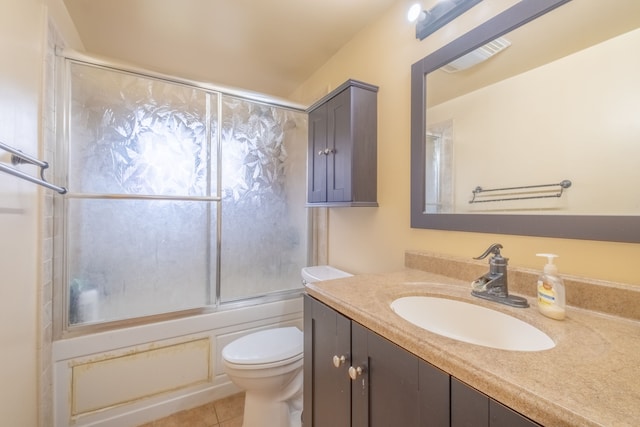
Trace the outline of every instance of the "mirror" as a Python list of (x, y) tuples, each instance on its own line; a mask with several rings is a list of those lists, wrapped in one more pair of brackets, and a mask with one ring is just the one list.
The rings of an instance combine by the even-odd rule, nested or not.
[[(603, 31), (596, 30), (593, 22), (578, 30), (568, 27), (565, 15), (562, 35), (554, 39), (549, 31), (540, 36), (526, 38), (530, 44), (518, 61), (520, 69), (513, 73), (513, 67), (500, 67), (522, 44), (517, 32), (528, 31), (530, 27), (549, 25), (552, 14), (538, 21), (534, 20), (570, 0), (521, 0), (511, 7), (421, 60), (412, 66), (411, 142), (411, 223), (413, 228), (422, 228), (640, 243), (640, 192), (633, 187), (638, 180), (637, 155), (629, 155), (629, 149), (638, 150), (640, 130), (633, 115), (638, 111), (639, 95), (607, 118), (615, 123), (615, 133), (623, 133), (624, 149), (611, 142), (620, 135), (598, 135), (591, 119), (585, 119), (588, 126), (576, 126), (574, 117), (560, 117), (554, 112), (566, 99), (574, 79), (563, 77), (557, 63), (574, 57), (592, 45), (637, 28), (639, 6), (632, 0), (627, 0), (610, 4), (594, 0), (583, 0), (568, 5), (577, 20), (584, 15), (575, 12), (574, 4), (597, 3), (600, 8), (625, 9), (628, 17), (622, 25), (603, 25)], [(515, 39), (513, 45), (476, 67), (450, 74), (443, 72), (440, 68), (502, 36)], [(602, 75), (586, 63), (576, 75), (589, 83), (588, 87), (574, 90), (599, 102), (590, 111), (600, 119), (612, 111), (606, 96), (596, 94), (597, 80)], [(512, 84), (547, 69), (546, 87), (552, 80), (559, 86), (547, 88), (546, 103), (540, 106), (533, 104), (535, 84), (527, 83), (529, 92), (519, 92)], [(605, 63), (611, 58), (601, 55), (597, 65), (614, 74), (613, 80), (626, 68)], [(603, 143), (590, 153), (587, 145), (576, 148), (567, 145), (575, 139)], [(634, 85), (607, 93), (613, 101), (633, 90), (638, 94), (637, 80)], [(477, 186), (483, 189), (508, 188), (507, 192), (495, 193), (492, 203), (475, 203), (491, 199), (491, 193), (475, 193)], [(589, 166), (576, 166), (578, 158), (592, 157), (601, 163)], [(542, 64), (532, 62), (534, 49), (547, 55)], [(566, 107), (573, 115), (585, 105), (584, 99), (577, 107)], [(475, 104), (472, 116), (463, 116), (464, 108)], [(469, 128), (472, 121), (464, 117), (471, 117), (483, 125), (478, 128)], [(626, 164), (612, 168), (612, 155)], [(476, 76), (476, 82), (460, 81), (466, 75)], [(547, 184), (559, 184), (548, 189), (528, 188)], [(603, 20), (611, 15), (607, 9), (599, 13)], [(577, 128), (581, 132), (577, 137), (567, 132)], [(563, 43), (571, 38), (575, 39), (572, 48)], [(439, 170), (429, 167), (435, 157)], [(504, 110), (493, 109), (497, 99)], [(634, 57), (634, 50), (627, 49), (626, 56)], [(613, 173), (624, 169), (623, 179)], [(494, 95), (488, 98), (478, 98), (480, 93)], [(441, 142), (454, 142), (453, 150)], [(530, 123), (521, 121), (527, 117), (537, 119)], [(638, 75), (636, 64), (630, 75)], [(597, 187), (605, 187), (605, 192), (597, 193)], [(472, 101), (462, 99), (468, 96), (477, 97)]]

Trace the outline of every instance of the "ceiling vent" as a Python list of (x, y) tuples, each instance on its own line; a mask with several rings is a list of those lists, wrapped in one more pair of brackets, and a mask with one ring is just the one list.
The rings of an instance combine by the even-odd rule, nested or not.
[(511, 42), (504, 38), (498, 38), (463, 56), (440, 68), (444, 71), (450, 73), (458, 72), (469, 68), (478, 64), (488, 59), (510, 46)]

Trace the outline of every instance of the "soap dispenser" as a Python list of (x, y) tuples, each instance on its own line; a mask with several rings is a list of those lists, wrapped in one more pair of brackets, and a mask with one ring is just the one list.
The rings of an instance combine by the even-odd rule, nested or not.
[(538, 256), (547, 258), (548, 262), (544, 267), (543, 273), (539, 276), (537, 284), (538, 308), (541, 314), (553, 319), (560, 320), (565, 319), (565, 289), (563, 281), (558, 275), (558, 270), (553, 260), (559, 255), (551, 254), (535, 254)]

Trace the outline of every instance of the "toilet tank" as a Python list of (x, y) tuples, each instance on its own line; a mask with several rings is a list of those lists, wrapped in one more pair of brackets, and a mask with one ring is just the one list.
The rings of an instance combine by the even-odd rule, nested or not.
[(322, 265), (320, 266), (316, 266), (304, 267), (301, 272), (303, 284), (310, 283), (321, 281), (341, 278), (348, 277), (352, 276), (352, 274), (346, 272), (327, 265)]

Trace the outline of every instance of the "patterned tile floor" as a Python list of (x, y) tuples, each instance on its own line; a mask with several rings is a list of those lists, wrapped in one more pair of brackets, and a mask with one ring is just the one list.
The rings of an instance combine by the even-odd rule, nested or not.
[(138, 427), (242, 427), (244, 404), (244, 393), (240, 393), (205, 405), (176, 413), (168, 417), (160, 419), (144, 424)]

